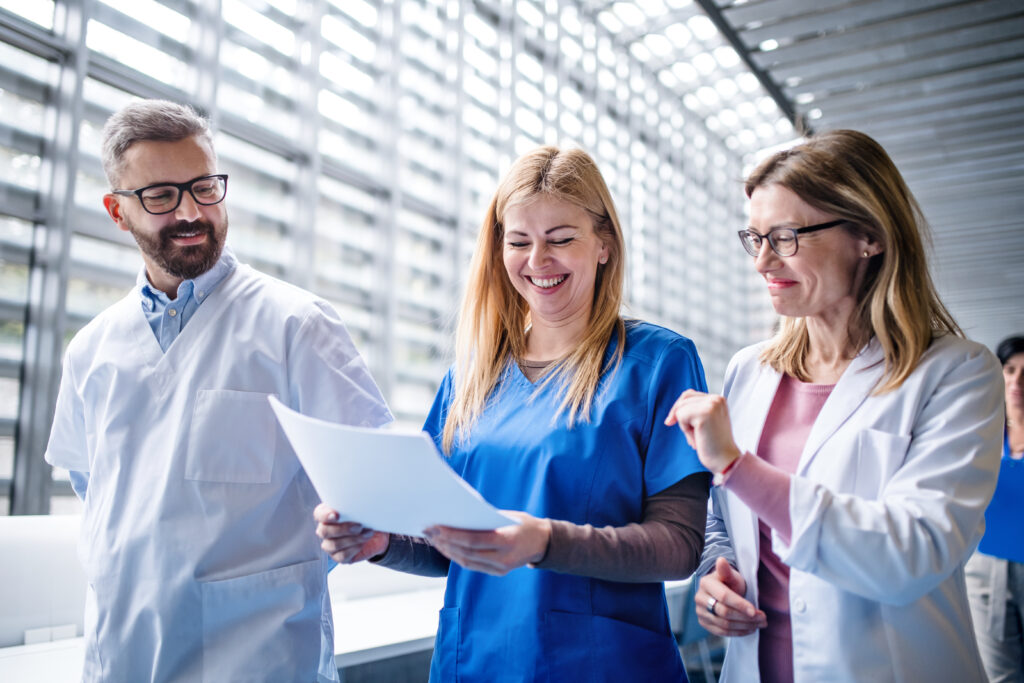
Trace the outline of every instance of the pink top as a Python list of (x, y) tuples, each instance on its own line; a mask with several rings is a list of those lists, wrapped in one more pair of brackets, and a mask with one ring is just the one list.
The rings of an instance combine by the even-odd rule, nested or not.
[(760, 534), (758, 580), (759, 607), (767, 614), (767, 625), (759, 635), (759, 668), (763, 683), (793, 681), (793, 660), (789, 610), (789, 569), (772, 551), (771, 533), (773, 528), (788, 542), (791, 535), (791, 523), (788, 506), (790, 477), (796, 470), (811, 428), (834, 385), (804, 383), (784, 374), (763, 427), (756, 458), (745, 454), (730, 470), (723, 485), (741, 498), (759, 517)]

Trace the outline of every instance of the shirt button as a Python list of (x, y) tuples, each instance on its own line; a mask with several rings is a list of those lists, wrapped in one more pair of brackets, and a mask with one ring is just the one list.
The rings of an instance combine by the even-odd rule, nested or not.
[(793, 610), (799, 613), (803, 613), (806, 609), (806, 605), (805, 601), (801, 598), (796, 598), (793, 602)]
[(174, 309), (168, 309), (168, 315), (172, 317), (176, 316), (176, 310)]

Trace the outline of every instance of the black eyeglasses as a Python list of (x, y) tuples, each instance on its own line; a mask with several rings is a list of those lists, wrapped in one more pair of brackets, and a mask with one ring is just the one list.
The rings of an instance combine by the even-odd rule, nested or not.
[(834, 227), (847, 222), (844, 218), (828, 222), (800, 228), (779, 228), (771, 230), (766, 236), (750, 229), (738, 230), (738, 235), (744, 248), (750, 255), (755, 257), (759, 255), (763, 242), (766, 238), (772, 250), (780, 256), (787, 257), (796, 254), (798, 249), (798, 235), (814, 232)]
[(217, 174), (199, 177), (184, 183), (160, 183), (133, 190), (114, 190), (113, 194), (138, 197), (144, 209), (150, 214), (161, 215), (175, 211), (179, 207), (184, 192), (188, 191), (198, 205), (213, 205), (223, 201), (226, 195), (228, 174)]

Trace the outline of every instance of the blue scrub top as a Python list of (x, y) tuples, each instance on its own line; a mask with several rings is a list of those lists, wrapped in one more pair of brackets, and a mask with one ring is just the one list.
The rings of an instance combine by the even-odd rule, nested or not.
[[(494, 506), (581, 524), (621, 526), (642, 521), (644, 499), (703, 469), (679, 428), (662, 424), (675, 400), (687, 388), (707, 390), (703, 370), (692, 342), (666, 329), (645, 323), (629, 322), (622, 365), (602, 378), (589, 421), (568, 430), (564, 413), (552, 421), (561, 397), (555, 381), (539, 392), (511, 361), (467, 440), (457, 444), (450, 457), (450, 465)], [(472, 681), (686, 681), (685, 672), (670, 628), (662, 583), (622, 583), (523, 567), (499, 578), (451, 564), (429, 678), (433, 682)], [(451, 370), (440, 388), (424, 429), (439, 443), (452, 392)], [(614, 351), (617, 341), (612, 339), (606, 357)]]
[(1004, 433), (1004, 446), (996, 490), (985, 514), (986, 526), (985, 534), (978, 547), (978, 551), (991, 556), (1007, 559), (1016, 562), (1024, 562), (1024, 527), (1021, 523), (1021, 518), (1024, 513), (1024, 460), (1010, 458), (1009, 436)]

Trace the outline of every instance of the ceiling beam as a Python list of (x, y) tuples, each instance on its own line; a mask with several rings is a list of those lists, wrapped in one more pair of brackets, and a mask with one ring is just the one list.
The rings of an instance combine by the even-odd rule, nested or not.
[(713, 0), (696, 0), (696, 4), (700, 6), (725, 39), (733, 48), (750, 71), (754, 75), (790, 121), (797, 132), (808, 136), (812, 132), (804, 118), (797, 112), (793, 103), (783, 92), (776, 81), (754, 61), (750, 51), (741, 39), (731, 24), (724, 17), (720, 9)]
[(964, 115), (963, 110), (968, 107), (974, 108), (973, 116), (997, 115), (1008, 111), (1020, 111), (1020, 108), (1003, 106), (1001, 102), (1015, 93), (1024, 93), (1024, 73), (1019, 79), (979, 85), (975, 87), (966, 86), (958, 90), (942, 92), (927, 96), (895, 97), (876, 97), (871, 90), (865, 90), (863, 99), (854, 106), (835, 105), (828, 97), (814, 105), (830, 113), (830, 120), (837, 125), (843, 125), (853, 120), (863, 126), (865, 122), (909, 120), (916, 123), (922, 116), (941, 110), (946, 118), (955, 120)]
[(939, 51), (930, 55), (897, 60), (871, 68), (830, 70), (819, 68), (812, 62), (799, 71), (789, 68), (780, 71), (786, 74), (772, 72), (783, 84), (792, 79), (787, 88), (822, 96), (829, 93), (850, 91), (954, 72), (960, 70), (1017, 60), (1024, 54), (1024, 36), (1013, 39), (959, 50)]
[[(1007, 20), (948, 31), (938, 34), (926, 34), (889, 44), (862, 48), (844, 52), (837, 51), (826, 57), (822, 56), (797, 65), (784, 65), (772, 69), (772, 73), (782, 81), (797, 74), (805, 80), (812, 77), (830, 78), (832, 74), (865, 73), (917, 60), (922, 61), (945, 55), (955, 55), (959, 52), (981, 47), (996, 45), (1003, 41), (1012, 41), (1024, 33), (1024, 15)], [(863, 78), (864, 81), (871, 82), (871, 78)], [(1021, 53), (1019, 49), (1015, 54), (1019, 57)]]
[[(792, 39), (838, 32), (901, 18), (907, 15), (926, 12), (944, 5), (957, 4), (960, 0), (868, 0), (852, 4), (845, 4), (833, 10), (817, 12), (807, 11), (795, 16), (740, 32), (742, 39), (753, 48), (768, 39), (773, 39), (782, 42)], [(814, 3), (806, 3), (812, 7)]]
[[(938, 74), (932, 74), (917, 79), (882, 85), (873, 86), (870, 90), (852, 90), (840, 93), (828, 94), (823, 96), (830, 106), (844, 109), (855, 108), (871, 101), (872, 97), (879, 100), (912, 98), (930, 96), (940, 92), (955, 93), (966, 87), (973, 87), (981, 84), (1005, 82), (1024, 75), (1024, 59), (994, 64), (988, 63), (970, 68)], [(792, 96), (794, 100), (799, 100), (800, 88), (796, 87)], [(806, 106), (817, 106), (817, 98), (809, 101)]]
[(812, 60), (834, 57), (838, 54), (866, 50), (916, 39), (929, 34), (936, 39), (950, 31), (951, 27), (962, 28), (1010, 19), (1024, 14), (1024, 5), (1003, 0), (981, 0), (913, 15), (882, 23), (830, 33), (820, 36), (783, 44), (771, 51), (754, 51), (754, 58), (762, 68), (771, 69), (793, 63), (805, 63)]

